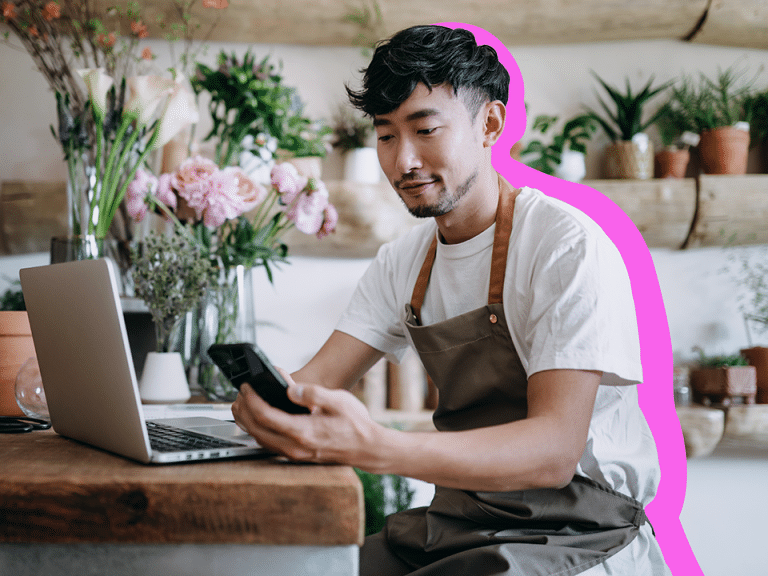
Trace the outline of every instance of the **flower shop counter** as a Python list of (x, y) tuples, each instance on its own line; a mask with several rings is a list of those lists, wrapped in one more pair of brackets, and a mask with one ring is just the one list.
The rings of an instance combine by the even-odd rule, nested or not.
[(136, 574), (195, 575), (226, 574), (292, 574), (356, 575), (358, 568), (358, 548), (363, 539), (364, 511), (362, 487), (353, 469), (342, 466), (297, 465), (274, 459), (252, 459), (166, 466), (147, 466), (68, 440), (49, 431), (4, 436), (0, 444), (0, 574), (57, 574), (98, 573), (115, 575)]

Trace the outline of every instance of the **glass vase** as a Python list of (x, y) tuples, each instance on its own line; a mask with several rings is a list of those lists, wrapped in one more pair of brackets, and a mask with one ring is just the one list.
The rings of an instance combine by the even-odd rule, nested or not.
[(183, 340), (180, 345), (188, 367), (188, 378), (191, 386), (196, 387), (208, 398), (215, 401), (233, 401), (237, 395), (237, 391), (209, 358), (207, 351), (211, 345), (221, 343), (256, 342), (256, 329), (253, 269), (242, 265), (219, 271), (216, 285), (210, 287), (198, 307), (186, 315), (185, 328), (180, 335)]

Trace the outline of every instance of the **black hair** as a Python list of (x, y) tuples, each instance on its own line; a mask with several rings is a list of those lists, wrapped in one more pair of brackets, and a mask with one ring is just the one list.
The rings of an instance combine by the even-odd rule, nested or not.
[(473, 119), (483, 103), (498, 100), (507, 104), (510, 77), (509, 73), (499, 61), (497, 53), (492, 47), (485, 45), (478, 46), (473, 34), (467, 30), (459, 28), (455, 29), (434, 25), (409, 27), (377, 45), (368, 68), (363, 70), (363, 87), (359, 92), (346, 87), (349, 99), (352, 105), (371, 117), (391, 112), (400, 106), (412, 93), (418, 84), (422, 83), (430, 89), (434, 86), (446, 84), (453, 88), (454, 94), (462, 96)]

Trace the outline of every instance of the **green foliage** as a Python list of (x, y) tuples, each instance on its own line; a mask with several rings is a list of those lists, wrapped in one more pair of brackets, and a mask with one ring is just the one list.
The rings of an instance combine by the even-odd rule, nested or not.
[(221, 52), (218, 57), (219, 66), (215, 70), (201, 63), (197, 64), (196, 76), (190, 81), (196, 94), (206, 92), (210, 94), (209, 110), (213, 125), (204, 140), (216, 140), (215, 160), (220, 167), (236, 164), (243, 140), (250, 134), (257, 141), (261, 134), (266, 134), (278, 140), (278, 146), (298, 156), (324, 156), (326, 152), (323, 138), (331, 132), (329, 128), (304, 116), (304, 107), (295, 88), (285, 86), (281, 68), (271, 63), (268, 56), (257, 62), (254, 55), (248, 49), (241, 61), (234, 53)]
[(740, 355), (729, 355), (707, 356), (702, 352), (700, 352), (699, 366), (704, 367), (713, 368), (737, 366), (747, 366), (748, 362), (746, 358)]
[[(395, 475), (379, 475), (355, 469), (363, 486), (365, 506), (365, 520), (366, 524), (365, 531), (366, 536), (380, 532), (384, 528), (387, 515), (408, 509), (411, 504), (414, 492), (409, 486), (405, 478)], [(390, 483), (389, 488), (386, 483)]]
[(17, 279), (11, 288), (10, 286), (0, 297), (0, 310), (5, 311), (25, 311), (26, 309), (23, 293), (20, 288), (20, 283)]
[(376, 44), (384, 35), (383, 22), (383, 17), (380, 5), (377, 0), (370, 1), (370, 7), (367, 0), (360, 0), (360, 6), (356, 8), (350, 8), (350, 11), (344, 16), (343, 20), (352, 24), (358, 28), (358, 33), (355, 39), (355, 43), (362, 47), (362, 53), (367, 59), (371, 56)]
[(675, 117), (678, 124), (684, 130), (699, 133), (717, 128), (731, 126), (740, 121), (750, 122), (751, 113), (750, 97), (752, 93), (752, 82), (739, 82), (745, 71), (738, 72), (731, 67), (725, 70), (719, 70), (714, 80), (701, 73), (697, 84), (691, 76), (685, 76), (672, 86), (669, 100), (666, 106)]
[(764, 143), (768, 138), (768, 90), (748, 95), (745, 105), (749, 110), (751, 133), (751, 140), (753, 144)]
[(339, 149), (343, 152), (351, 150), (365, 147), (369, 138), (375, 129), (370, 119), (362, 117), (355, 113), (350, 105), (341, 105), (332, 119), (333, 133), (332, 146)]
[(653, 77), (651, 77), (647, 83), (637, 94), (633, 94), (628, 77), (626, 80), (625, 93), (623, 94), (617, 89), (609, 85), (593, 72), (595, 77), (608, 94), (613, 104), (613, 108), (598, 96), (599, 102), (605, 114), (601, 115), (590, 109), (590, 114), (600, 125), (612, 141), (630, 141), (634, 135), (642, 132), (656, 121), (658, 112), (645, 121), (643, 121), (644, 106), (655, 96), (670, 86), (669, 82), (652, 89)]
[(193, 230), (196, 241), (206, 255), (213, 259), (218, 259), (217, 264), (228, 270), (240, 265), (250, 268), (260, 265), (264, 266), (270, 283), (273, 279), (271, 264), (287, 263), (288, 246), (280, 240), (279, 236), (287, 226), (282, 217), (284, 212), (276, 212), (265, 224), (257, 225), (243, 215), (235, 221), (227, 224), (220, 236), (216, 237), (217, 232), (210, 229), (202, 224), (194, 225)]
[(182, 315), (195, 306), (204, 295), (207, 287), (211, 281), (213, 269), (209, 259), (205, 258), (200, 246), (187, 234), (175, 230), (170, 234), (151, 233), (139, 248), (132, 248), (133, 276), (136, 295), (145, 302), (151, 313), (156, 329), (158, 352), (169, 352), (171, 336)]
[[(597, 124), (594, 118), (588, 114), (583, 114), (575, 117), (567, 121), (560, 132), (554, 135), (550, 144), (544, 144), (542, 140), (538, 139), (531, 140), (521, 152), (521, 157), (527, 165), (546, 174), (554, 175), (556, 167), (561, 163), (562, 153), (566, 148), (577, 152), (586, 153), (586, 144), (597, 129)], [(557, 124), (559, 118), (555, 116), (540, 115), (535, 118), (532, 128), (543, 135), (547, 135), (551, 128)]]
[(283, 78), (280, 70), (266, 57), (257, 63), (254, 56), (249, 50), (240, 61), (234, 53), (220, 52), (218, 59), (219, 67), (215, 70), (201, 63), (197, 64), (196, 76), (191, 79), (192, 86), (196, 94), (206, 91), (210, 94), (209, 112), (213, 123), (211, 131), (204, 137), (205, 141), (216, 139), (216, 161), (219, 166), (227, 166), (236, 162), (243, 139), (250, 134), (255, 138), (263, 132), (278, 138), (282, 136), (284, 123), (292, 102), (294, 90), (283, 85)]

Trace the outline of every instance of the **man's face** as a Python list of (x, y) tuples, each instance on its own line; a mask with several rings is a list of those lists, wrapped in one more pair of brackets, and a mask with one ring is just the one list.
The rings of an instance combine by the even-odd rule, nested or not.
[(475, 124), (462, 98), (454, 94), (452, 86), (433, 86), (431, 92), (424, 84), (419, 84), (408, 99), (391, 113), (375, 116), (378, 157), (385, 175), (410, 212), (416, 217), (436, 217), (449, 213), (472, 188), (478, 176), (482, 146), (482, 122)]

